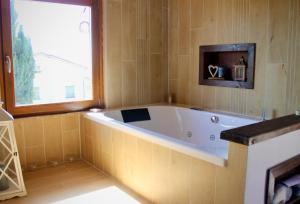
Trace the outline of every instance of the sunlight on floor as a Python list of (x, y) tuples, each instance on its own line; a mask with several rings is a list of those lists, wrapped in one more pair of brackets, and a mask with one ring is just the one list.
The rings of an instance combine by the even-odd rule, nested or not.
[(54, 204), (67, 204), (65, 203), (80, 204), (85, 203), (88, 201), (89, 204), (98, 204), (99, 202), (107, 204), (118, 204), (116, 203), (125, 204), (141, 204), (141, 203), (125, 192), (119, 188), (115, 186), (111, 186), (113, 187), (108, 187), (103, 189), (80, 195), (55, 202), (51, 203)]

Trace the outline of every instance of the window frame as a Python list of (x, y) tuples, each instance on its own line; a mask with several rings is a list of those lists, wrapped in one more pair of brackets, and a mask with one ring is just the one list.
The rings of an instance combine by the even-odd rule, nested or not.
[(1, 98), (4, 103), (3, 107), (15, 117), (19, 117), (39, 115), (59, 113), (78, 111), (85, 110), (95, 106), (100, 107), (104, 107), (103, 80), (103, 29), (102, 31), (103, 23), (102, 0), (32, 0), (35, 1), (68, 4), (87, 6), (91, 6), (92, 32), (92, 72), (93, 100), (87, 100), (67, 102), (43, 104), (19, 106), (15, 105), (14, 83), (13, 64), (12, 67), (12, 71), (9, 75), (4, 60), (7, 55), (12, 59), (12, 44), (10, 14), (10, 0), (1, 0), (0, 9), (1, 9), (0, 22), (0, 40), (2, 45), (0, 48), (0, 72), (1, 76), (0, 78)]

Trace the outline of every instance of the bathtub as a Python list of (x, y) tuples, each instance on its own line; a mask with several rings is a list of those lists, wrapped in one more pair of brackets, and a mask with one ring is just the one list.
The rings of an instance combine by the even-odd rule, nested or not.
[[(138, 137), (169, 148), (185, 154), (211, 163), (220, 166), (225, 166), (228, 156), (228, 141), (220, 139), (220, 135), (221, 131), (258, 122), (257, 120), (218, 113), (192, 109), (188, 108), (173, 106), (150, 106), (146, 107), (139, 107), (105, 111), (96, 113), (90, 112), (85, 113), (85, 117), (91, 120), (134, 135)], [(215, 116), (216, 121), (212, 123), (212, 117)]]

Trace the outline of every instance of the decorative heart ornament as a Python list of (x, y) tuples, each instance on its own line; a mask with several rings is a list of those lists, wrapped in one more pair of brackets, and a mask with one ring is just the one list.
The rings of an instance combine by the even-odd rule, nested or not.
[(219, 67), (218, 69), (218, 66), (209, 65), (208, 68), (210, 73), (213, 78), (217, 75)]

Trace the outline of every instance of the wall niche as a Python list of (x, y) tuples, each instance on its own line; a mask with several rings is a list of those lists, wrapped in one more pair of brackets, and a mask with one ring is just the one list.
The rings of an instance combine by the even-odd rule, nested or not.
[(199, 79), (199, 84), (202, 85), (216, 86), (237, 88), (254, 89), (254, 81), (255, 59), (256, 43), (243, 43), (241, 44), (212, 45), (200, 46)]

